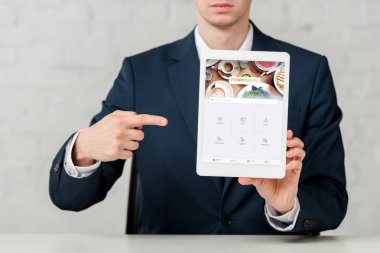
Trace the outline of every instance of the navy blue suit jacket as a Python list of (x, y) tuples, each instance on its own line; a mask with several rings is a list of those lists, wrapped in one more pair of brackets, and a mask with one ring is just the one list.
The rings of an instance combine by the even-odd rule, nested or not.
[[(264, 214), (264, 201), (252, 186), (241, 186), (235, 178), (226, 178), (224, 184), (220, 184), (220, 178), (210, 177), (201, 177), (195, 174), (199, 72), (199, 61), (194, 40), (194, 31), (185, 38), (124, 59), (121, 71), (107, 97), (103, 102), (101, 111), (91, 120), (92, 125), (115, 110), (133, 111), (164, 116), (170, 121), (167, 127), (144, 126), (145, 138), (140, 144), (140, 148), (134, 154), (141, 181), (141, 202), (139, 226), (139, 233), (178, 233), (275, 234), (280, 233), (269, 225)], [(291, 59), (289, 114), (288, 128), (304, 141), (307, 155), (303, 163), (298, 195), (301, 210), (293, 233), (303, 233), (336, 228), (342, 221), (346, 212), (348, 199), (346, 189), (344, 162), (344, 153), (339, 125), (343, 114), (338, 106), (332, 78), (326, 58), (319, 55), (269, 37), (254, 26), (254, 37), (252, 50), (261, 51), (284, 51), (290, 53)], [(81, 179), (72, 178), (65, 173), (63, 164), (66, 142), (58, 153), (53, 162), (50, 174), (50, 196), (55, 205), (64, 210), (81, 211), (104, 199), (109, 190), (122, 173), (124, 160), (102, 163), (99, 169), (91, 176)], [(222, 219), (227, 215), (231, 220), (230, 226), (223, 226)]]

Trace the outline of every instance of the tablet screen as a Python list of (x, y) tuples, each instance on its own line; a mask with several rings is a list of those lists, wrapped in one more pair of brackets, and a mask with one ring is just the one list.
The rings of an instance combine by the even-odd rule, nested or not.
[(203, 115), (203, 132), (201, 161), (207, 163), (261, 164), (276, 165), (280, 164), (283, 153), (282, 139), (283, 135), (283, 97), (285, 85), (285, 62), (277, 61), (249, 61), (210, 59), (206, 59), (205, 69)]

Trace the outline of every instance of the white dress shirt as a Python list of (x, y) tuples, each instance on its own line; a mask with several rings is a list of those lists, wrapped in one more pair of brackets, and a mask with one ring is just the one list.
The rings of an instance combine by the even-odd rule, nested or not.
[[(277, 230), (282, 231), (291, 231), (294, 227), (298, 217), (300, 210), (300, 205), (297, 197), (295, 203), (295, 204), (292, 210), (285, 214), (279, 215), (277, 211), (272, 207), (266, 203), (264, 207), (264, 212), (269, 224)], [(67, 174), (71, 176), (76, 178), (80, 178), (87, 177), (93, 174), (99, 167), (101, 162), (98, 162), (92, 165), (87, 167), (83, 167), (75, 166), (72, 160), (72, 150), (75, 142), (80, 132), (79, 130), (67, 144), (66, 149), (64, 163), (64, 168)], [(210, 49), (200, 35), (197, 26), (194, 32), (196, 49), (197, 49), (199, 58), (203, 52)], [(239, 50), (250, 51), (252, 47), (254, 34), (253, 28), (251, 24), (249, 24), (249, 30), (247, 35), (244, 41)]]

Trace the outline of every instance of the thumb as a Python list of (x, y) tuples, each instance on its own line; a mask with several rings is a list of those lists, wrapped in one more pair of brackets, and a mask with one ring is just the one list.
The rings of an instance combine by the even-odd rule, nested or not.
[(254, 185), (256, 187), (260, 187), (262, 185), (263, 179), (259, 178), (250, 178), (240, 177), (238, 180), (241, 185)]

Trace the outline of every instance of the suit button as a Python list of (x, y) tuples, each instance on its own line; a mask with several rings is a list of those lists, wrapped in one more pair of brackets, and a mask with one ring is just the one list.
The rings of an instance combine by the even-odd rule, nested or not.
[(59, 171), (59, 168), (60, 166), (58, 162), (54, 168), (54, 171), (57, 172)]
[(222, 217), (222, 222), (223, 226), (227, 226), (225, 227), (231, 226), (232, 222), (230, 218), (228, 217)]
[(309, 228), (313, 227), (313, 226), (315, 223), (313, 219), (306, 219), (305, 221), (304, 219), (303, 226), (305, 228)]

